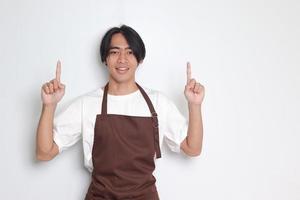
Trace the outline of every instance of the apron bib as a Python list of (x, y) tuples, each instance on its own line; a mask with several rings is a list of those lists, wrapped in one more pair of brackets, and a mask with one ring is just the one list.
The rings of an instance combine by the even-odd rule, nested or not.
[(156, 179), (152, 174), (155, 168), (154, 156), (160, 159), (161, 155), (159, 144), (159, 135), (157, 115), (150, 99), (144, 90), (136, 83), (148, 106), (151, 113), (151, 117), (146, 117), (111, 114), (107, 114), (107, 102), (108, 82), (104, 89), (101, 114), (97, 115), (94, 130), (94, 142), (92, 152), (93, 169), (92, 176), (92, 180), (85, 198), (85, 200), (160, 200), (155, 185)]

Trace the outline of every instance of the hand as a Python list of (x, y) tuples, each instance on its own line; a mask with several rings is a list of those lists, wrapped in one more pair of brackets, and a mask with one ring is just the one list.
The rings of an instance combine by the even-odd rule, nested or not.
[(185, 87), (184, 93), (187, 100), (189, 104), (200, 105), (201, 105), (202, 102), (204, 98), (204, 86), (197, 82), (196, 81), (196, 80), (191, 78), (191, 66), (189, 62), (187, 64), (187, 83)]
[(56, 71), (56, 75), (55, 79), (51, 80), (51, 81), (44, 84), (43, 84), (41, 92), (42, 101), (44, 105), (56, 105), (61, 100), (64, 95), (65, 91), (65, 85), (60, 82), (61, 70), (61, 63), (59, 60), (57, 63)]

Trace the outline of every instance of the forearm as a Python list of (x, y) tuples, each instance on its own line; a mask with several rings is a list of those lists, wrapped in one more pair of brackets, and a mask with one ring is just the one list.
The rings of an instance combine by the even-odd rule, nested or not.
[(189, 112), (189, 118), (188, 131), (186, 141), (188, 146), (191, 151), (196, 153), (197, 154), (201, 154), (203, 135), (203, 127), (201, 109), (201, 104), (197, 105), (193, 104), (189, 104), (188, 106)]
[(56, 107), (56, 105), (43, 105), (42, 111), (40, 119), (37, 130), (36, 146), (37, 154), (45, 154), (51, 150), (53, 146), (53, 125), (54, 115)]

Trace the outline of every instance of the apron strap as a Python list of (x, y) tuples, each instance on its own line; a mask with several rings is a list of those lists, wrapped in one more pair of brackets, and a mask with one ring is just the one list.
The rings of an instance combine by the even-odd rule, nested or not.
[(104, 90), (102, 104), (101, 115), (106, 115), (107, 113), (107, 98), (108, 86), (109, 82), (105, 85)]
[(140, 85), (136, 83), (136, 84), (140, 90), (140, 91), (142, 94), (147, 103), (148, 107), (150, 110), (152, 118), (154, 131), (154, 144), (157, 158), (161, 158), (161, 153), (159, 143), (159, 127), (157, 114), (151, 101), (149, 97), (144, 90)]
[(152, 117), (155, 116), (157, 116), (157, 113), (156, 113), (152, 103), (150, 99), (144, 90), (140, 85), (136, 83), (136, 84), (138, 87), (141, 93), (146, 101), (146, 102), (151, 113)]

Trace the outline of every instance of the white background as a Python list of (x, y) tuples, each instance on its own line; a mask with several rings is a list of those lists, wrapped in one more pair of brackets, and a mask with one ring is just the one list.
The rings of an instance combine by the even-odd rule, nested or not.
[(188, 158), (183, 155), (171, 153), (167, 148), (163, 147), (163, 158), (157, 162), (157, 186), (162, 200), (202, 199), (207, 200), (300, 200), (300, 194), (300, 135), (299, 115), (300, 109), (300, 82), (299, 78), (300, 52), (300, 2), (296, 0), (238, 0), (182, 1), (162, 0), (158, 1), (86, 0), (51, 0), (46, 1), (30, 0), (0, 0), (0, 61), (1, 121), (0, 158), (0, 199), (27, 200), (41, 199), (46, 200), (83, 200), (90, 181), (90, 175), (83, 165), (83, 154), (80, 142), (76, 145), (49, 162), (38, 162), (35, 158), (35, 133), (41, 110), (40, 89), (43, 83), (54, 78), (57, 58), (62, 60), (62, 81), (66, 86), (66, 93), (57, 111), (77, 96), (101, 86), (107, 81), (107, 73), (100, 61), (99, 50), (100, 41), (105, 31), (110, 27), (125, 24), (133, 27), (143, 38), (147, 51), (146, 59), (137, 72), (137, 80), (141, 85), (162, 91), (172, 99), (183, 114), (187, 117), (187, 107), (183, 92), (186, 79), (186, 61), (190, 61), (192, 66), (192, 75), (206, 87), (206, 94), (203, 106), (204, 136), (203, 151), (200, 157)]

